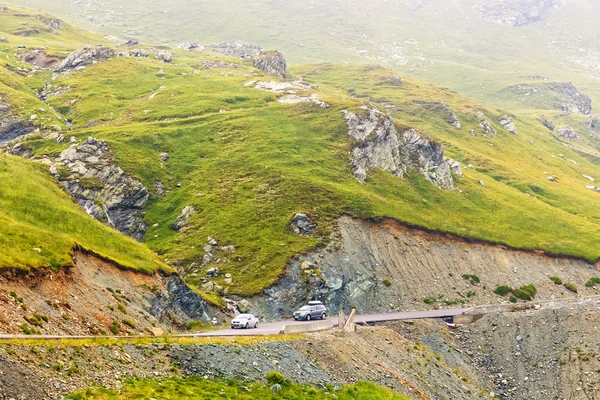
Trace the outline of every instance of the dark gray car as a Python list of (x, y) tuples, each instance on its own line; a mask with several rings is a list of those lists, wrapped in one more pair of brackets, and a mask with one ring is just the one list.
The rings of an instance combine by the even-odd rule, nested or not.
[(295, 320), (307, 320), (323, 319), (327, 318), (328, 310), (321, 302), (315, 301), (311, 301), (306, 305), (302, 307), (297, 311), (295, 311), (293, 315)]

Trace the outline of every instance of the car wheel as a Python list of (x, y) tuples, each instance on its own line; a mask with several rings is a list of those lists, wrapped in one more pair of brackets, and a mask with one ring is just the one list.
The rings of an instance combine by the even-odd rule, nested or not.
[(322, 320), (326, 319), (327, 315), (324, 313), (322, 313), (321, 316), (321, 320)]
[(244, 328), (247, 329), (248, 329), (248, 323), (246, 323)]
[(307, 314), (306, 320), (309, 321), (311, 320), (311, 315), (309, 314)]
[(258, 322), (257, 321), (254, 325), (255, 330), (258, 326)]

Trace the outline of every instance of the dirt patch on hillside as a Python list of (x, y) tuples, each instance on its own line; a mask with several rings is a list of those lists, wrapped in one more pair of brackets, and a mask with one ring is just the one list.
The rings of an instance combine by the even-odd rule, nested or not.
[[(0, 333), (11, 334), (37, 333), (42, 334), (81, 335), (101, 335), (151, 333), (155, 327), (164, 331), (181, 328), (183, 324), (191, 319), (187, 314), (197, 313), (201, 317), (202, 313), (207, 314), (204, 319), (211, 317), (208, 310), (196, 310), (205, 306), (191, 290), (186, 295), (195, 301), (195, 310), (182, 310), (175, 304), (168, 304), (173, 297), (173, 285), (177, 286), (177, 277), (151, 276), (121, 269), (92, 255), (77, 252), (74, 257), (74, 267), (57, 271), (38, 269), (27, 272), (4, 269), (0, 275)], [(175, 289), (182, 290), (186, 288), (180, 285)]]
[(33, 51), (21, 54), (19, 57), (33, 66), (39, 69), (50, 69), (58, 65), (62, 60), (58, 57), (49, 55), (39, 50), (35, 50)]

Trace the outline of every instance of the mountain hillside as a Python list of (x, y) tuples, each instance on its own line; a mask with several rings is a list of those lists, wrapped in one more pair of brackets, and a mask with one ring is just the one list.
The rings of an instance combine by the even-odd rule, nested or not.
[(45, 9), (86, 28), (127, 39), (135, 38), (155, 43), (174, 44), (194, 42), (209, 43), (243, 39), (282, 51), (293, 64), (328, 62), (374, 63), (385, 65), (400, 73), (449, 87), (478, 100), (505, 107), (497, 93), (508, 86), (530, 82), (531, 77), (545, 77), (554, 81), (571, 81), (598, 101), (599, 51), (597, 37), (600, 14), (594, 0), (372, 0), (367, 2), (358, 0), (337, 1), (309, 0), (272, 1), (210, 0), (201, 2), (148, 0), (143, 2), (122, 2), (115, 0), (57, 0), (50, 3), (43, 0), (11, 0), (16, 4)]
[[(34, 29), (26, 37), (12, 28), (2, 28), (7, 41), (1, 43), (4, 115), (27, 128), (19, 133), (30, 133), (4, 145), (5, 151), (44, 163), (46, 169), (73, 197), (93, 217), (143, 243), (184, 274), (187, 280), (207, 292), (245, 296), (256, 294), (277, 281), (291, 258), (329, 243), (336, 231), (336, 219), (342, 215), (371, 219), (392, 218), (414, 226), (508, 246), (582, 258), (590, 262), (597, 260), (600, 225), (596, 179), (600, 179), (596, 128), (590, 120), (587, 98), (564, 85), (554, 91), (573, 113), (553, 111), (555, 103), (512, 113), (491, 107), (450, 90), (401, 76), (379, 66), (324, 64), (287, 66), (281, 54), (241, 43), (174, 48), (147, 46), (134, 41), (114, 42), (82, 34), (65, 24), (62, 29)], [(46, 18), (8, 8), (2, 15), (18, 27)], [(43, 40), (44, 48), (31, 45), (34, 36)], [(54, 58), (55, 63), (39, 65), (36, 60)]]

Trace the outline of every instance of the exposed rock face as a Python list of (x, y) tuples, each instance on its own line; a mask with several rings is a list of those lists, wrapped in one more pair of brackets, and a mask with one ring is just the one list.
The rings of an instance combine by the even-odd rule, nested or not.
[(560, 100), (555, 104), (555, 108), (568, 113), (587, 115), (591, 115), (592, 109), (592, 102), (590, 97), (580, 92), (575, 86), (570, 83), (554, 83), (549, 85), (550, 90), (557, 94)]
[(297, 234), (310, 234), (313, 230), (317, 228), (317, 223), (311, 218), (307, 215), (303, 213), (297, 213), (293, 218), (291, 224), (292, 230)]
[(80, 69), (95, 62), (104, 61), (115, 55), (115, 51), (111, 48), (103, 47), (92, 47), (88, 46), (83, 49), (71, 53), (55, 70), (55, 72), (64, 72), (76, 69)]
[(63, 24), (61, 20), (55, 18), (51, 18), (43, 16), (36, 17), (50, 28), (50, 32), (55, 33), (57, 33), (55, 31), (59, 30), (63, 30), (64, 28)]
[[(334, 313), (340, 306), (347, 310), (354, 305), (359, 313), (383, 312), (390, 308), (401, 310), (415, 310), (432, 308), (423, 302), (424, 297), (442, 297), (448, 301), (460, 300), (474, 305), (498, 303), (498, 297), (492, 292), (495, 287), (505, 284), (514, 287), (532, 283), (538, 287), (537, 299), (541, 300), (562, 297), (564, 289), (550, 282), (549, 276), (556, 275), (582, 288), (591, 277), (598, 275), (595, 266), (584, 261), (553, 257), (507, 249), (501, 246), (471, 243), (445, 235), (429, 233), (409, 228), (390, 220), (374, 223), (342, 216), (338, 221), (339, 237), (326, 248), (303, 256), (292, 262), (287, 272), (277, 284), (265, 290), (264, 295), (250, 299), (255, 313), (278, 319), (309, 300), (322, 300)], [(481, 284), (474, 284), (463, 278), (464, 273), (481, 277)], [(465, 294), (473, 289), (477, 295), (466, 298)], [(438, 305), (445, 307), (444, 303), (440, 300)]]
[(287, 64), (282, 54), (276, 51), (266, 51), (258, 45), (254, 44), (235, 41), (237, 42), (226, 42), (204, 46), (196, 43), (183, 44), (179, 46), (191, 50), (207, 50), (216, 52), (231, 57), (238, 57), (251, 60), (252, 65), (270, 75), (282, 78), (292, 78), (287, 69)]
[(252, 58), (252, 65), (256, 68), (262, 70), (269, 75), (275, 76), (280, 78), (285, 79), (291, 78), (291, 74), (287, 70), (287, 64), (282, 54), (276, 51), (272, 51), (270, 52), (266, 52)]
[(581, 138), (578, 133), (574, 130), (570, 128), (562, 128), (557, 131), (559, 137), (560, 137), (566, 140), (571, 141), (579, 141), (582, 139)]
[(390, 172), (399, 177), (403, 177), (408, 169), (420, 172), (435, 185), (444, 189), (454, 189), (454, 183), (450, 170), (443, 156), (443, 147), (439, 144), (430, 142), (414, 129), (408, 129), (402, 133), (398, 132), (392, 118), (381, 113), (376, 108), (368, 108), (366, 114), (358, 115), (348, 111), (344, 112), (348, 128), (348, 135), (355, 140), (356, 144), (352, 151), (352, 165), (355, 175), (359, 180), (364, 181), (369, 170), (375, 168)]
[(2, 109), (7, 110), (8, 106), (4, 107), (2, 103), (0, 103), (0, 145), (1, 145), (22, 136), (32, 133), (36, 129), (28, 122), (26, 122), (8, 113), (3, 113)]
[(543, 114), (541, 117), (542, 124), (551, 131), (554, 132), (555, 130), (555, 126), (552, 121), (548, 120)]
[(592, 131), (597, 134), (600, 135), (600, 118), (593, 115), (589, 117), (591, 118), (590, 119), (589, 126)]
[(196, 211), (196, 209), (192, 206), (186, 206), (182, 211), (173, 224), (172, 227), (174, 230), (179, 231), (184, 227), (191, 217)]
[(564, 2), (560, 0), (484, 0), (482, 4), (479, 8), (480, 15), (484, 18), (499, 23), (517, 27), (534, 23), (543, 19), (551, 11), (560, 7)]
[(111, 158), (108, 146), (105, 141), (98, 141), (93, 138), (88, 138), (81, 146), (74, 145), (61, 153), (51, 166), (51, 172), (74, 197), (83, 209), (94, 218), (138, 240), (142, 241), (148, 225), (143, 220), (142, 210), (149, 197), (148, 192), (141, 182), (125, 173), (114, 162)]
[(544, 109), (548, 110), (553, 109), (562, 111), (564, 113), (569, 113), (586, 115), (590, 115), (592, 111), (592, 102), (590, 97), (581, 92), (572, 83), (556, 82), (551, 82), (547, 83), (543, 83), (521, 84), (504, 88), (503, 92), (516, 97), (524, 104), (537, 109)]
[(497, 131), (491, 126), (487, 120), (488, 119), (483, 118), (480, 122), (479, 124), (480, 126), (483, 130), (483, 135), (486, 136), (490, 137), (494, 137), (497, 135)]
[(199, 294), (189, 288), (182, 279), (177, 276), (166, 278), (166, 282), (167, 293), (161, 293), (156, 298), (151, 301), (151, 313), (159, 318), (179, 317), (185, 320), (199, 320), (207, 322), (211, 320), (213, 315), (207, 304)]
[(511, 118), (506, 115), (505, 115), (500, 119), (499, 123), (508, 131), (514, 134), (517, 134), (516, 126), (512, 120)]

